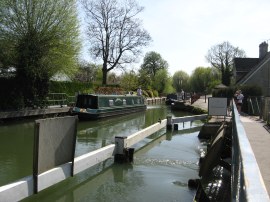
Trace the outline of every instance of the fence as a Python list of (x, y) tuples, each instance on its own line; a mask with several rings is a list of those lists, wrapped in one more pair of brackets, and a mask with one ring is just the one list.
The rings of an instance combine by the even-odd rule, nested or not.
[(59, 107), (66, 106), (71, 106), (75, 104), (75, 96), (69, 96), (65, 93), (49, 93), (47, 98), (47, 102), (49, 106), (61, 106)]
[(253, 202), (262, 201), (269, 201), (269, 197), (264, 184), (262, 178), (258, 165), (247, 137), (243, 126), (240, 120), (235, 104), (233, 102), (233, 112), (232, 143), (232, 176), (231, 201), (255, 201)]

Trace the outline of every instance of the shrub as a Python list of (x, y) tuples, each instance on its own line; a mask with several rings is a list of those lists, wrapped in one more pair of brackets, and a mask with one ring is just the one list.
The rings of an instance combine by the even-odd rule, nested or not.
[(159, 95), (157, 90), (153, 90), (153, 95), (154, 97), (158, 97)]
[(146, 90), (147, 93), (150, 98), (153, 98), (154, 97), (153, 94), (152, 90)]
[(0, 111), (13, 110), (18, 110), (24, 108), (24, 98), (22, 94), (17, 90), (16, 86), (16, 82), (15, 78), (1, 78), (0, 81)]
[(50, 93), (66, 93), (66, 94), (71, 96), (76, 95), (74, 94), (78, 92), (85, 93), (93, 93), (93, 85), (90, 83), (75, 82), (67, 81), (50, 81), (50, 84), (49, 89)]
[(147, 91), (143, 90), (142, 91), (143, 93), (141, 94), (145, 97), (150, 97)]

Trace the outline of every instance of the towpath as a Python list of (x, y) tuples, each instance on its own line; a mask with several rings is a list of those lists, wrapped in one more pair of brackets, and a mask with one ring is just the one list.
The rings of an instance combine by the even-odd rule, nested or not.
[[(260, 118), (256, 116), (250, 116), (241, 114), (240, 119), (244, 127), (247, 136), (255, 157), (261, 173), (264, 183), (268, 193), (269, 196), (270, 194), (270, 168), (269, 170), (270, 162), (270, 156), (269, 158), (270, 150), (270, 134), (266, 128), (266, 123), (262, 120), (258, 119)], [(203, 109), (208, 110), (208, 97), (211, 97), (207, 95), (207, 99), (205, 101), (205, 96), (201, 96), (201, 98), (199, 99), (194, 103), (192, 105)]]

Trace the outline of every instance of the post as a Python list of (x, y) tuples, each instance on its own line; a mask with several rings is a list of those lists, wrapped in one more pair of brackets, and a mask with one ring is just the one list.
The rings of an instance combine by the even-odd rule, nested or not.
[(115, 139), (115, 149), (114, 160), (116, 163), (120, 163), (133, 162), (134, 148), (128, 148), (127, 145), (127, 137), (125, 136), (116, 136)]
[(168, 116), (167, 117), (167, 128), (168, 130), (172, 130), (172, 121), (173, 123), (172, 116), (170, 115)]

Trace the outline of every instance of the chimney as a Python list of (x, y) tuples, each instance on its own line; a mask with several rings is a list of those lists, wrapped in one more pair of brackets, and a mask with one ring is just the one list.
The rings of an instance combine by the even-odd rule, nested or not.
[(268, 51), (268, 44), (265, 42), (264, 42), (260, 44), (259, 47), (259, 59), (263, 59), (266, 55)]

